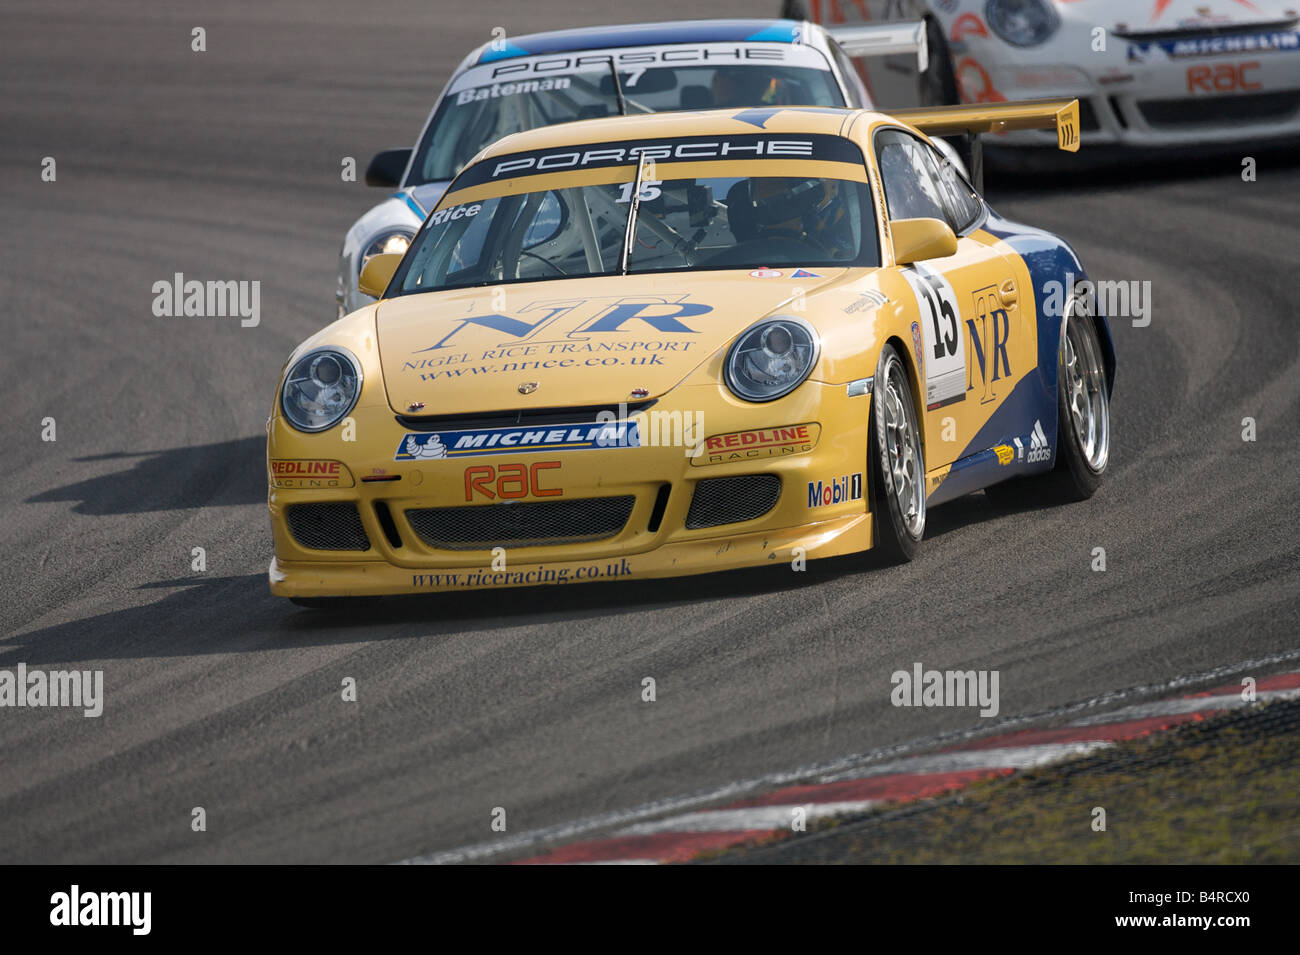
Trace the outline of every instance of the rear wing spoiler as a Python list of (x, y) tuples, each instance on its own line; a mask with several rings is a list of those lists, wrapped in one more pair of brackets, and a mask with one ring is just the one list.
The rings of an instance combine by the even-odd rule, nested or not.
[(932, 136), (965, 135), (968, 147), (968, 167), (973, 185), (982, 194), (984, 190), (982, 148), (980, 134), (1033, 129), (1055, 129), (1059, 149), (1076, 153), (1080, 146), (1080, 105), (1077, 99), (1049, 99), (1031, 101), (922, 108), (889, 112), (891, 116)]
[(1077, 153), (1080, 143), (1080, 107), (1077, 99), (1050, 99), (1033, 101), (922, 108), (888, 112), (895, 118), (933, 136), (969, 135), (1036, 129), (1055, 129), (1059, 149)]
[(923, 21), (827, 27), (827, 33), (852, 57), (867, 57), (916, 53), (918, 70), (924, 72), (928, 69), (929, 57), (926, 26)]

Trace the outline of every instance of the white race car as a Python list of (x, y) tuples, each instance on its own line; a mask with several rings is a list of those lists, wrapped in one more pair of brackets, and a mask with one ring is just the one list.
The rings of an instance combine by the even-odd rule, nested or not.
[[(1084, 144), (1113, 143), (1144, 148), (1300, 136), (1300, 3), (1295, 0), (785, 0), (785, 13), (822, 22), (830, 28), (888, 17), (924, 17), (929, 25), (930, 67), (924, 74), (920, 92), (927, 105), (1062, 98), (1079, 98)], [(1053, 137), (1033, 131), (1005, 135), (999, 145), (1055, 144)]]
[[(921, 22), (852, 27), (832, 34), (814, 23), (770, 19), (685, 21), (579, 29), (494, 39), (466, 56), (435, 104), (414, 149), (391, 149), (376, 154), (366, 172), (366, 184), (395, 191), (363, 216), (347, 232), (340, 255), (336, 298), (340, 317), (375, 300), (358, 290), (358, 277), (367, 260), (381, 253), (402, 252), (455, 175), (481, 150), (508, 134), (554, 123), (628, 113), (707, 109), (716, 107), (755, 108), (754, 126), (762, 128), (766, 109), (789, 106), (876, 107), (850, 57), (913, 54), (922, 70), (927, 62), (926, 30)], [(947, 143), (937, 144), (965, 176), (965, 166)]]

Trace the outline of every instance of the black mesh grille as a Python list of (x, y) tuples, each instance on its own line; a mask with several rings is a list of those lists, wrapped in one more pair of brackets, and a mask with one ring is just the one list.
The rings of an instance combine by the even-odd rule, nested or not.
[(554, 545), (600, 540), (616, 536), (627, 523), (635, 502), (635, 496), (625, 496), (540, 502), (514, 502), (498, 504), (407, 510), (406, 517), (412, 528), (426, 545), (440, 549), (467, 550)]
[(1205, 125), (1246, 124), (1289, 118), (1300, 109), (1300, 94), (1295, 91), (1283, 91), (1270, 93), (1188, 99), (1151, 100), (1139, 102), (1138, 106), (1146, 120), (1153, 127), (1181, 127)]
[(294, 504), (286, 508), (286, 520), (292, 536), (301, 545), (308, 548), (326, 550), (364, 551), (371, 547), (355, 504), (350, 502), (330, 502), (332, 503)]
[(781, 491), (781, 478), (775, 474), (708, 479), (697, 482), (686, 522), (686, 529), (697, 529), (751, 520), (766, 514), (775, 506)]

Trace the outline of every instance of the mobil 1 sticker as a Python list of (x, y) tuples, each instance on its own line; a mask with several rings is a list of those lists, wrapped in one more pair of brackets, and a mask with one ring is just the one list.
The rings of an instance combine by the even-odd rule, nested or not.
[(920, 312), (925, 354), (924, 366), (927, 411), (965, 399), (966, 373), (965, 348), (961, 328), (960, 314), (955, 293), (950, 283), (941, 273), (927, 266), (918, 264), (901, 272), (912, 287)]

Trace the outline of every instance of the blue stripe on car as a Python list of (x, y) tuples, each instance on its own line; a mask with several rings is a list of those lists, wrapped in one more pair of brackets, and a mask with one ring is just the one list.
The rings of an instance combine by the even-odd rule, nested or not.
[(422, 221), (427, 216), (427, 212), (421, 207), (409, 193), (401, 192), (390, 195), (389, 198), (402, 199), (408, 206)]
[(478, 64), (530, 55), (628, 47), (717, 42), (774, 42), (790, 44), (800, 42), (800, 25), (793, 20), (715, 20), (689, 22), (644, 24), (548, 32), (515, 37), (505, 42), (503, 49), (494, 50), (489, 43), (478, 59)]
[[(1003, 475), (1008, 477), (1048, 469), (1054, 464), (1058, 431), (1057, 370), (1062, 316), (1044, 314), (1047, 282), (1062, 282), (1068, 272), (1081, 282), (1088, 277), (1074, 250), (1063, 239), (1048, 232), (1009, 221), (990, 209), (983, 229), (1007, 243), (1023, 259), (1031, 277), (1036, 313), (1038, 350), (1036, 371), (1022, 379), (966, 446), (941, 484), (927, 498), (931, 505), (954, 499)], [(1023, 441), (1039, 420), (1054, 454), (1050, 460), (1030, 467), (1017, 460), (1004, 467), (989, 449), (1018, 437)], [(1098, 311), (1098, 335), (1102, 347), (1108, 385), (1113, 388), (1115, 361), (1113, 345), (1105, 316)]]

